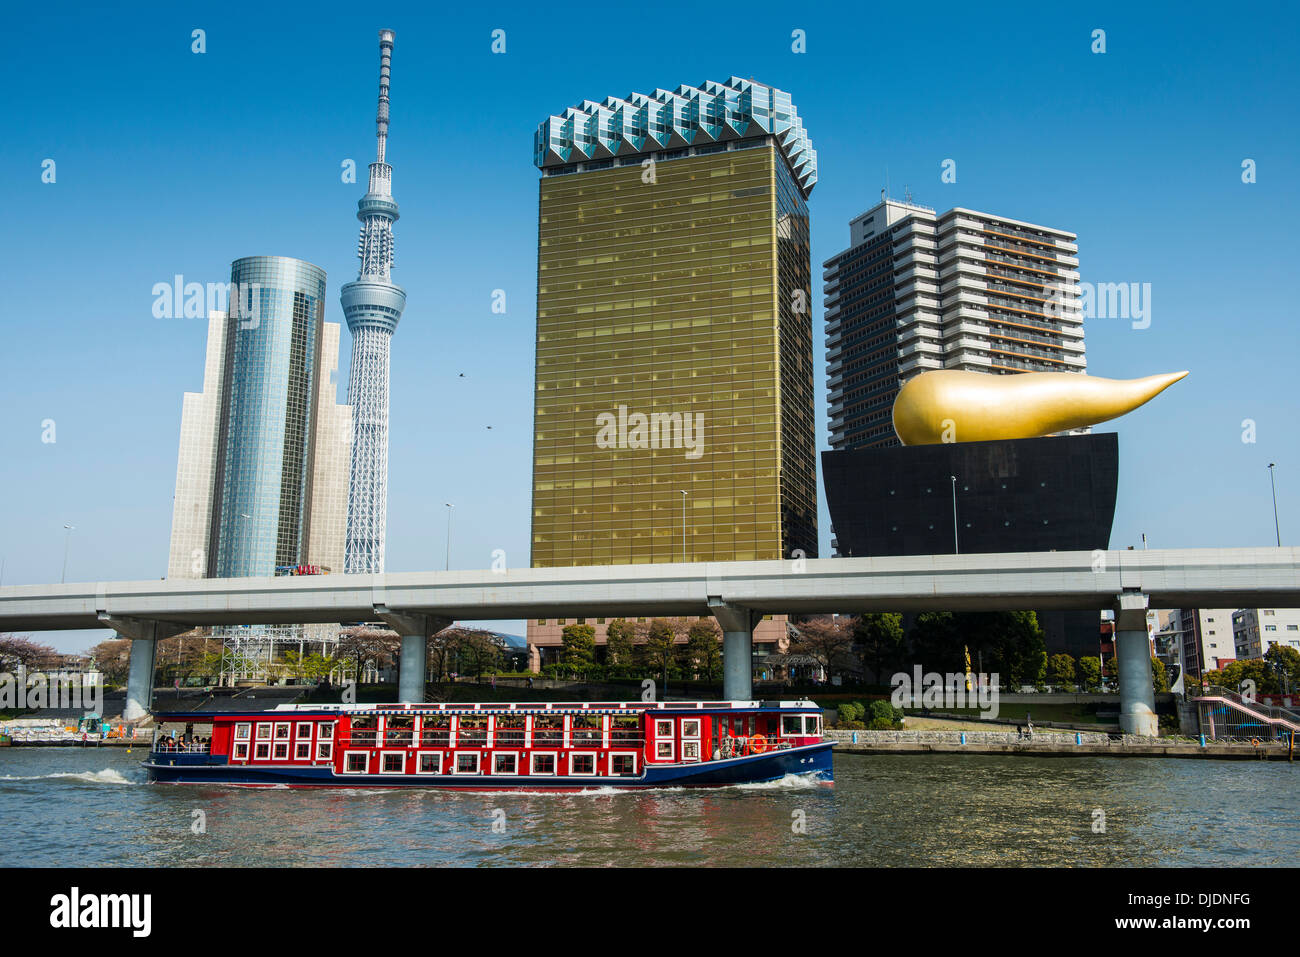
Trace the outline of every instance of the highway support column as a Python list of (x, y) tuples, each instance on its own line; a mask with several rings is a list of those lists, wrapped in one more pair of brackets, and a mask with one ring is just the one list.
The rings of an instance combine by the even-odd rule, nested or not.
[(376, 618), (383, 621), (399, 634), (401, 642), (399, 664), (398, 701), (404, 703), (425, 703), (425, 682), (427, 667), (427, 639), (453, 624), (451, 618), (415, 612), (394, 612), (382, 605), (376, 605), (374, 609)]
[(1158, 720), (1154, 710), (1153, 678), (1151, 664), (1151, 652), (1146, 619), (1148, 598), (1140, 592), (1125, 592), (1117, 597), (1115, 607), (1115, 648), (1121, 704), (1119, 720), (1122, 731), (1128, 735), (1158, 736)]
[(723, 630), (723, 699), (733, 701), (752, 701), (753, 631), (762, 615), (750, 609), (725, 602), (720, 599), (710, 598), (708, 602), (710, 611), (718, 621)]
[(188, 631), (188, 626), (174, 623), (112, 616), (103, 612), (99, 612), (100, 621), (123, 637), (132, 640), (130, 655), (126, 700), (122, 716), (124, 721), (136, 721), (146, 716), (152, 705), (157, 641)]

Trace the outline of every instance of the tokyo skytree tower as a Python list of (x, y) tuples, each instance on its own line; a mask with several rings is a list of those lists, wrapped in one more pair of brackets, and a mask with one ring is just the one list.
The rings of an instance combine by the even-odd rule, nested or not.
[(390, 29), (379, 31), (381, 61), (377, 119), (377, 160), (369, 166), (369, 191), (359, 200), (357, 218), (362, 222), (358, 250), (361, 265), (358, 280), (341, 287), (341, 303), (353, 340), (347, 401), (353, 408), (353, 433), (344, 570), (348, 574), (381, 573), (384, 569), (387, 500), (390, 342), (404, 309), (406, 293), (390, 281), (394, 255), (392, 224), (398, 219), (398, 207), (391, 195), (392, 168), (384, 161), (389, 117), (389, 77), (394, 34)]

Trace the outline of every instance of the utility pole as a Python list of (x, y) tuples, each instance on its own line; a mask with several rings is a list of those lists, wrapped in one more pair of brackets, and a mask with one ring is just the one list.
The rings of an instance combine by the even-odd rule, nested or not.
[(450, 543), (451, 527), (452, 511), (454, 507), (451, 503), (445, 503), (448, 510), (447, 515), (446, 550), (446, 563), (445, 570), (449, 571), (450, 551)]
[(958, 535), (958, 523), (955, 484), (956, 481), (955, 476), (951, 476), (952, 490), (953, 521), (954, 547), (954, 554), (959, 554)]
[(71, 533), (76, 527), (70, 524), (65, 524), (64, 529), (66, 530), (65, 539), (65, 552), (61, 577), (61, 584), (66, 582), (66, 573), (70, 544), (70, 539)]
[(682, 561), (687, 562), (686, 543), (686, 508), (688, 491), (684, 490), (678, 490), (682, 496)]
[(1280, 527), (1278, 523), (1278, 519), (1274, 473), (1275, 463), (1269, 463), (1267, 467), (1270, 474), (1270, 483), (1272, 491), (1272, 496), (1275, 524), (1275, 531), (1277, 546), (1280, 547)]

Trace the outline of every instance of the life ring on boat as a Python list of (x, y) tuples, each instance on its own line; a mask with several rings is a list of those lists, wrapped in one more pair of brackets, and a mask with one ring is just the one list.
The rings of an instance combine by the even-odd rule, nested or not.
[(1250, 739), (1251, 745), (1255, 748), (1259, 748), (1261, 743), (1259, 739), (1254, 737)]
[(767, 749), (767, 739), (760, 733), (753, 736), (749, 742), (752, 752), (756, 754), (763, 754)]

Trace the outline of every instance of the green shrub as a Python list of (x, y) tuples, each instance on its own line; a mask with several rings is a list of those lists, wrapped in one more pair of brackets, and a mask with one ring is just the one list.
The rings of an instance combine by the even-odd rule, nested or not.
[(847, 723), (860, 721), (864, 718), (865, 711), (862, 705), (856, 702), (846, 702), (838, 705), (838, 724), (842, 726)]
[[(893, 729), (901, 727), (904, 713), (901, 709), (894, 707), (888, 700), (878, 699), (872, 702), (868, 713), (870, 718), (870, 724), (873, 729)], [(879, 722), (880, 727), (876, 728)]]

